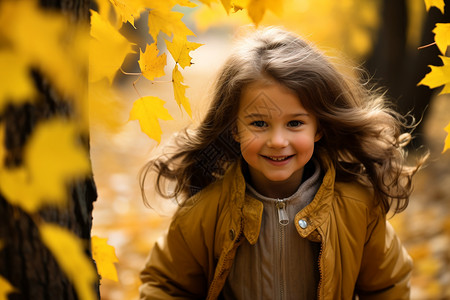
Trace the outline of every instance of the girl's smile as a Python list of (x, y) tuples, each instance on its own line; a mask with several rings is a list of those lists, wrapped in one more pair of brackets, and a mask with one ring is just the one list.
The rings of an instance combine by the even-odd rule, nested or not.
[(294, 156), (295, 155), (281, 156), (269, 156), (261, 155), (265, 158), (271, 161), (276, 162), (282, 162), (286, 161)]
[(240, 103), (236, 139), (240, 143), (242, 155), (249, 167), (252, 185), (262, 194), (272, 197), (285, 197), (294, 193), (301, 182), (304, 167), (311, 158), (314, 150), (314, 143), (320, 139), (321, 135), (317, 133), (317, 119), (305, 109), (295, 93), (282, 85), (271, 80), (268, 85), (266, 81), (251, 84), (243, 90)]

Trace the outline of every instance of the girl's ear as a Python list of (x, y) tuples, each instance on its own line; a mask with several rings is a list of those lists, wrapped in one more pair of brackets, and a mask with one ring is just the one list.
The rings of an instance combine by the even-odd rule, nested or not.
[(323, 134), (323, 133), (320, 129), (318, 130), (317, 131), (314, 138), (314, 142), (317, 142), (322, 138)]

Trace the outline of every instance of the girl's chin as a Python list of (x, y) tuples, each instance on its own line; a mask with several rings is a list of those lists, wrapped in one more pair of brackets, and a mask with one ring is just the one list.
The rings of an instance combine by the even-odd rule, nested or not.
[(266, 180), (269, 184), (271, 183), (275, 184), (279, 184), (286, 183), (297, 179), (295, 177), (295, 172), (294, 174), (290, 174), (278, 175), (278, 176), (274, 174), (267, 174), (267, 177), (264, 173), (264, 176)]

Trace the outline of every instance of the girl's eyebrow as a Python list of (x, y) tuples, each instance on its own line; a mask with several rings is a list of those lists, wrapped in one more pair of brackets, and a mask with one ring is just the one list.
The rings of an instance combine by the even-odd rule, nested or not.
[(270, 116), (266, 114), (256, 113), (251, 113), (249, 114), (244, 116), (244, 118), (255, 118), (268, 117)]
[[(272, 117), (272, 114), (268, 115), (269, 114), (257, 113), (251, 113), (249, 114), (244, 116), (244, 118), (259, 118), (266, 117), (264, 118), (270, 117), (268, 118)], [(307, 117), (311, 116), (307, 113), (295, 113), (291, 114), (287, 114), (287, 117), (292, 118), (305, 116)]]
[(299, 117), (304, 116), (308, 117), (310, 116), (309, 114), (305, 112), (306, 113), (297, 113), (288, 115), (288, 116), (293, 117)]

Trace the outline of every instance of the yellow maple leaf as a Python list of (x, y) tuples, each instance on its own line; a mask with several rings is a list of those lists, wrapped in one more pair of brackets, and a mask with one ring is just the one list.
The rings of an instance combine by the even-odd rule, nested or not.
[(188, 114), (191, 118), (192, 117), (192, 113), (189, 101), (187, 97), (185, 95), (185, 91), (188, 86), (181, 83), (185, 80), (184, 79), (181, 73), (178, 69), (178, 68), (177, 64), (175, 66), (172, 73), (172, 79), (174, 91), (174, 96), (176, 101), (181, 109), (181, 106), (183, 106), (185, 110)]
[(249, 4), (247, 8), (248, 10), (248, 14), (251, 19), (255, 25), (258, 25), (262, 19), (265, 13), (266, 9), (265, 4), (266, 1), (262, 0), (260, 1), (256, 0), (252, 0)]
[(164, 68), (167, 62), (167, 57), (165, 53), (157, 57), (158, 51), (156, 42), (151, 44), (152, 45), (147, 44), (145, 52), (140, 51), (140, 58), (138, 62), (143, 76), (150, 80), (154, 80), (155, 77), (160, 77), (165, 75)]
[(194, 33), (185, 25), (181, 19), (184, 14), (180, 12), (169, 11), (157, 9), (154, 9), (149, 12), (148, 20), (149, 32), (155, 42), (160, 31), (161, 31), (170, 36), (174, 34), (181, 36), (194, 35)]
[(248, 24), (250, 21), (248, 15), (243, 11), (236, 12), (229, 15), (229, 9), (223, 7), (223, 5), (212, 3), (211, 7), (205, 6), (201, 6), (193, 13), (194, 15), (193, 19), (198, 30), (203, 31), (215, 26), (216, 27), (224, 25), (237, 24), (241, 25)]
[(106, 77), (110, 81), (111, 81), (121, 66), (127, 54), (132, 53), (131, 43), (113, 26), (107, 21), (101, 18), (101, 16), (96, 12), (91, 10), (91, 41), (89, 55), (89, 81), (94, 82)]
[(177, 63), (183, 68), (191, 65), (191, 58), (189, 54), (191, 50), (192, 51), (204, 44), (187, 41), (185, 36), (180, 37), (176, 35), (173, 38), (172, 42), (165, 40), (167, 48), (171, 54), (176, 63)]
[(427, 11), (432, 7), (430, 6), (435, 6), (437, 8), (444, 14), (444, 8), (445, 4), (444, 0), (425, 0), (426, 9)]
[(148, 8), (163, 8), (169, 10), (176, 4), (183, 6), (195, 7), (196, 5), (188, 0), (168, 0), (164, 1), (158, 0), (109, 0), (117, 14), (121, 17), (121, 23), (129, 22), (136, 30), (135, 23), (134, 25), (135, 20), (140, 18), (140, 14)]
[(438, 47), (441, 52), (441, 53), (445, 55), (447, 48), (450, 44), (450, 23), (437, 23), (435, 29), (434, 27), (433, 33), (435, 33), (435, 40)]
[(128, 22), (136, 29), (135, 25), (134, 24), (135, 18), (139, 18), (141, 10), (135, 8), (130, 5), (134, 2), (132, 1), (127, 1), (127, 2), (120, 0), (110, 0), (116, 12), (121, 18), (122, 23), (124, 23)]
[(449, 123), (444, 129), (447, 133), (447, 135), (445, 139), (444, 148), (442, 152), (443, 153), (449, 149), (450, 149), (450, 121)]
[[(270, 0), (222, 0), (221, 2), (223, 7), (228, 15), (230, 11), (234, 13), (230, 16), (239, 23), (248, 23), (248, 19), (250, 18), (251, 22), (257, 25), (261, 22), (267, 10), (272, 11), (276, 16), (280, 17), (283, 13), (285, 0), (274, 1)], [(221, 14), (217, 12), (216, 8), (209, 4), (214, 2), (212, 1), (207, 4), (210, 8), (207, 13), (204, 9), (199, 9), (196, 14), (195, 22), (203, 27), (208, 27), (202, 24), (206, 22), (216, 24), (220, 22), (224, 23), (229, 22), (229, 15), (226, 21)], [(238, 17), (234, 16), (237, 13), (243, 12), (246, 11), (247, 16), (242, 15)], [(211, 19), (206, 21), (205, 18)], [(206, 28), (201, 28), (199, 29), (203, 30)], [(217, 15), (215, 17), (211, 14)], [(289, 2), (295, 2), (294, 0)], [(299, 5), (294, 3), (293, 5)], [(197, 17), (200, 16), (200, 19)]]
[(171, 120), (173, 119), (166, 108), (164, 108), (164, 101), (157, 97), (150, 96), (140, 98), (134, 102), (130, 115), (129, 120), (138, 120), (140, 125), (141, 130), (145, 133), (151, 138), (160, 143), (162, 131), (159, 123), (157, 119), (167, 120)]
[(92, 254), (93, 258), (96, 262), (98, 271), (102, 278), (107, 278), (117, 282), (118, 280), (117, 271), (114, 263), (118, 262), (118, 259), (115, 253), (115, 250), (113, 246), (107, 244), (107, 238), (101, 238), (97, 236), (92, 236), (91, 243), (92, 241)]
[(15, 293), (20, 292), (10, 284), (11, 283), (1, 276), (0, 277), (0, 300), (7, 300), (9, 299), (8, 294), (13, 293)]
[(440, 94), (450, 93), (450, 57), (439, 56), (443, 62), (443, 66), (436, 66), (430, 65), (431, 70), (417, 85), (425, 85), (431, 88), (436, 88), (436, 87), (444, 85), (444, 87)]
[(44, 205), (63, 205), (66, 203), (67, 185), (68, 181), (78, 178), (87, 174), (90, 170), (90, 166), (86, 150), (82, 147), (78, 137), (75, 124), (57, 118), (37, 125), (25, 148), (23, 165), (19, 167), (11, 169), (8, 168), (0, 169), (0, 189), (4, 196), (11, 204), (19, 206), (29, 213), (35, 212)]
[(43, 242), (53, 255), (61, 268), (73, 284), (79, 299), (90, 300), (97, 299), (95, 295), (93, 287), (97, 277), (92, 261), (85, 255), (85, 248), (81, 239), (69, 230), (53, 224), (43, 224), (39, 226), (39, 231)]
[[(270, 10), (276, 14), (281, 15), (283, 7), (283, 1), (281, 0), (277, 1), (267, 0), (250, 0), (250, 1), (245, 8), (247, 8), (248, 14), (251, 19), (255, 25), (258, 25), (261, 21), (264, 16), (266, 9)], [(240, 5), (238, 6), (243, 7), (241, 3)]]
[(0, 51), (0, 65), (2, 66), (0, 69), (0, 82), (2, 83), (0, 86), (0, 113), (7, 103), (11, 102), (19, 104), (30, 101), (35, 94), (35, 89), (28, 66), (28, 62), (24, 58), (19, 56), (12, 51), (5, 50), (7, 51)]
[[(229, 13), (229, 12), (232, 6), (231, 1), (232, 0), (221, 0), (222, 5), (225, 10), (228, 15)], [(209, 7), (211, 3), (207, 3), (208, 5)]]

